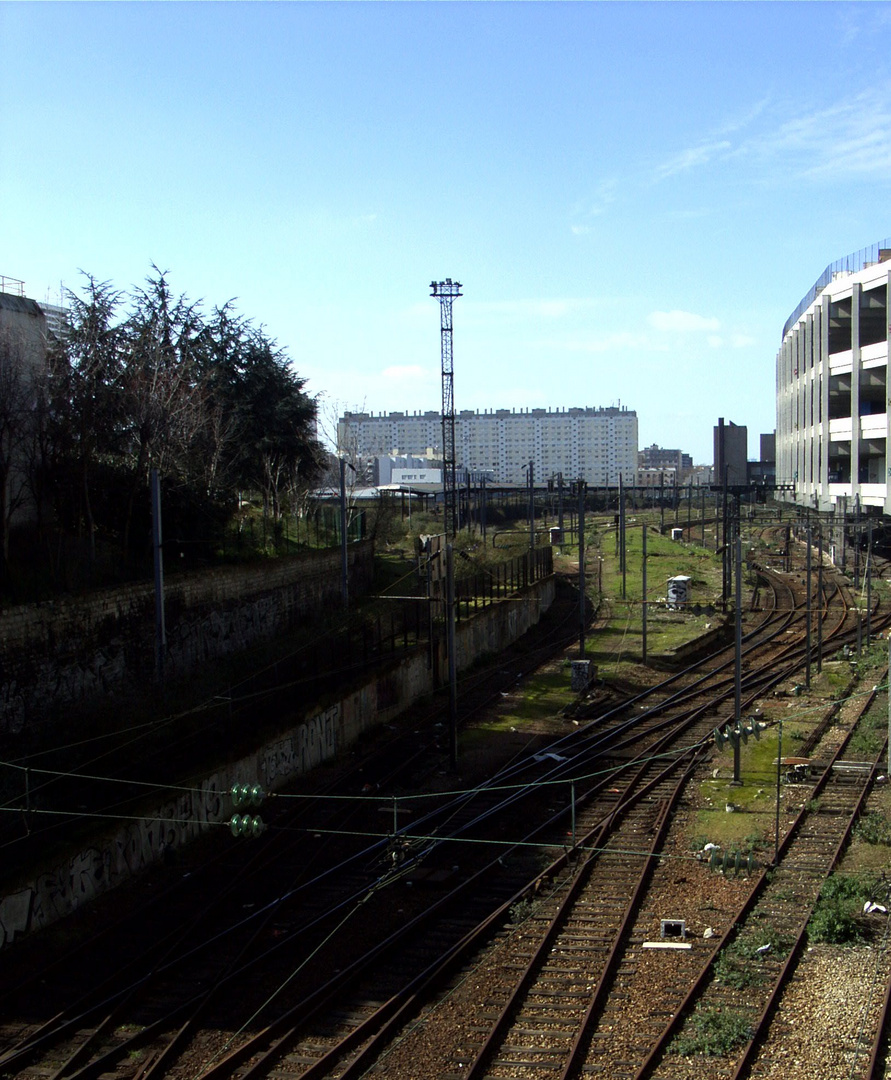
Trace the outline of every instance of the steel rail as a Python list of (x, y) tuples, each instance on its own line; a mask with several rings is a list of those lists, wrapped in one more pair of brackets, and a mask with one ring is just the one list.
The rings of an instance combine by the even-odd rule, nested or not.
[[(737, 937), (744, 921), (755, 907), (768, 880), (765, 871), (761, 873), (732, 921), (733, 932), (717, 943), (701, 967), (699, 974), (673, 1012), (672, 1017), (654, 1041), (644, 1060), (633, 1075), (633, 1080), (647, 1080), (664, 1057), (670, 1042), (692, 1009), (694, 1003), (702, 994), (712, 977), (712, 967), (715, 957)], [(802, 825), (813, 814), (804, 804), (779, 845), (777, 865), (787, 856)], [(841, 742), (824, 772), (813, 788), (812, 798), (816, 797), (828, 783), (834, 762), (840, 758), (853, 734), (853, 727)], [(852, 815), (847, 828), (853, 824), (856, 816)], [(862, 806), (862, 793), (856, 807)], [(861, 710), (861, 715), (866, 713), (868, 705)]]
[[(264, 1061), (268, 1063), (274, 1058), (275, 1060), (283, 1051), (284, 1043), (281, 1043), (276, 1040), (276, 1047), (274, 1052), (270, 1052), (270, 1057), (264, 1056)], [(771, 677), (774, 679), (781, 679), (787, 675), (785, 671)], [(672, 735), (665, 735), (664, 739), (670, 739)], [(554, 816), (557, 816), (565, 815), (566, 811), (562, 811), (560, 814)], [(289, 1037), (293, 1037), (293, 1030), (289, 1036)], [(210, 1074), (215, 1076), (217, 1075), (215, 1071), (215, 1074)]]
[[(801, 920), (799, 930), (776, 979), (773, 988), (756, 1021), (754, 1034), (744, 1050), (732, 1074), (731, 1080), (741, 1080), (748, 1076), (758, 1051), (767, 1037), (767, 1027), (779, 1003), (780, 997), (795, 966), (799, 959), (806, 940), (806, 928), (814, 909), (812, 905)], [(865, 783), (827, 868), (827, 876), (835, 869), (850, 839), (851, 833), (868, 795), (871, 781), (887, 750), (887, 738), (873, 762), (870, 780)]]

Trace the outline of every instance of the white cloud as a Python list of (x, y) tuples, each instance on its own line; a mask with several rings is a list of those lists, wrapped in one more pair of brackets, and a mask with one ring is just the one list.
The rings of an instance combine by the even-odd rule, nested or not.
[(734, 348), (745, 348), (756, 344), (756, 339), (747, 335), (739, 333), (736, 333), (731, 336), (731, 346)]
[(651, 179), (655, 183), (716, 164), (746, 165), (757, 172), (763, 181), (797, 181), (803, 178), (832, 181), (870, 177), (887, 178), (891, 172), (891, 93), (888, 86), (882, 85), (850, 95), (825, 106), (807, 102), (787, 101), (784, 106), (785, 114), (766, 97), (735, 118), (730, 118), (720, 129), (720, 136), (737, 136), (733, 140), (725, 137), (706, 137), (698, 144), (679, 151), (654, 168)]
[(611, 205), (616, 201), (620, 183), (618, 179), (613, 178), (602, 181), (596, 185), (590, 194), (579, 199), (571, 209), (570, 216), (575, 221), (571, 226), (573, 234), (582, 235), (590, 231), (590, 226), (585, 222), (604, 214)]
[(654, 345), (645, 334), (634, 333), (625, 331), (608, 334), (602, 337), (583, 340), (576, 339), (560, 341), (542, 341), (536, 343), (539, 347), (578, 353), (598, 353), (615, 352), (625, 350), (643, 350), (654, 351)]
[(734, 153), (735, 158), (766, 166), (782, 162), (785, 175), (794, 178), (804, 177), (834, 180), (852, 177), (878, 176), (887, 177), (891, 168), (891, 111), (887, 86), (854, 94), (827, 107), (805, 110), (779, 124), (772, 130), (744, 141)]
[(719, 129), (719, 134), (728, 135), (739, 131), (750, 126), (767, 108), (771, 97), (765, 96), (758, 101), (734, 115), (729, 116)]
[(662, 332), (680, 332), (678, 333), (716, 331), (720, 329), (720, 321), (715, 317), (710, 318), (680, 310), (654, 311), (648, 317), (647, 321), (656, 330)]
[(709, 335), (707, 338), (707, 344), (713, 348), (721, 348), (724, 344), (724, 339), (718, 335)]
[(656, 182), (662, 181), (680, 173), (708, 164), (715, 156), (722, 155), (732, 148), (732, 143), (726, 140), (718, 141), (689, 148), (678, 153), (656, 168), (655, 173)]

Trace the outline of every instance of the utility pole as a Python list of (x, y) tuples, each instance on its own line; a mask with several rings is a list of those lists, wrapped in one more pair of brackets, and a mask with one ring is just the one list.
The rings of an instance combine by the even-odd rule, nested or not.
[(344, 459), (340, 457), (340, 516), (342, 587), (342, 603), (345, 611), (349, 605), (347, 533), (346, 469), (347, 465), (355, 472), (355, 468)]
[(533, 572), (535, 553), (535, 523), (534, 500), (534, 463), (531, 459), (526, 467), (528, 471), (528, 510), (529, 532), (530, 564), (530, 576)]
[(580, 477), (577, 482), (578, 490), (578, 525), (579, 547), (579, 656), (582, 660), (585, 655), (586, 601), (585, 594), (585, 540), (584, 531), (585, 499), (587, 484)]
[(156, 670), (156, 680), (163, 689), (165, 677), (166, 641), (166, 630), (164, 602), (163, 553), (160, 482), (158, 469), (152, 469), (150, 474), (151, 488), (152, 532), (154, 571), (156, 641), (155, 642)]
[(645, 520), (642, 525), (642, 600), (641, 604), (642, 612), (642, 663), (645, 667), (648, 661), (647, 648), (647, 526)]
[(822, 524), (818, 530), (818, 575), (817, 598), (817, 672), (822, 673), (823, 645), (823, 550)]
[(431, 282), (432, 296), (440, 301), (441, 313), (441, 350), (442, 396), (444, 523), (447, 538), (453, 540), (458, 530), (457, 486), (456, 479), (455, 415), (453, 372), (452, 309), (454, 300), (462, 296), (460, 283), (447, 279), (441, 282)]
[(619, 554), (619, 559), (622, 577), (622, 598), (626, 599), (626, 549), (625, 545), (626, 541), (625, 528), (625, 507), (623, 481), (623, 477), (620, 472), (619, 477), (619, 538), (620, 547)]
[[(741, 730), (741, 684), (742, 654), (742, 569), (741, 536), (737, 531), (735, 549), (736, 553), (735, 610), (735, 663), (734, 686), (734, 718), (737, 732)], [(733, 781), (736, 785), (741, 783), (741, 759), (740, 746), (741, 736), (738, 735), (734, 742)]]
[(457, 680), (455, 588), (453, 544), (449, 541), (446, 545), (446, 570), (447, 644), (449, 684), (449, 732), (450, 762), (453, 769), (457, 770), (458, 762)]
[(869, 649), (871, 642), (871, 612), (872, 590), (872, 563), (873, 523), (871, 518), (867, 524), (867, 547), (865, 572), (866, 594), (866, 645)]
[(806, 530), (806, 648), (805, 685), (809, 690), (811, 685), (811, 643), (812, 621), (812, 591), (811, 587), (812, 571), (812, 540), (810, 524)]

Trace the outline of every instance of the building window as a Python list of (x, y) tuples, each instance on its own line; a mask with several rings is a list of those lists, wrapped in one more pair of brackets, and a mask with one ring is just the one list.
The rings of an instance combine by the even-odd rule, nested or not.
[(864, 439), (860, 441), (859, 454), (858, 476), (860, 484), (879, 484), (885, 482), (886, 440), (882, 439)]
[(886, 396), (887, 366), (873, 368), (861, 369), (859, 379), (859, 407), (860, 415), (870, 415), (884, 413), (886, 409)]
[(829, 483), (849, 484), (851, 480), (851, 444), (849, 440), (842, 442), (830, 442), (828, 463), (829, 469)]
[(840, 374), (831, 374), (829, 378), (829, 420), (851, 417), (851, 372)]
[(829, 354), (847, 351), (852, 348), (852, 321), (851, 317), (852, 305), (851, 296), (841, 300), (831, 302), (829, 312)]
[(887, 308), (887, 286), (883, 284), (876, 288), (862, 291), (860, 298), (860, 306), (859, 343), (861, 347), (879, 343), (887, 340), (886, 312)]

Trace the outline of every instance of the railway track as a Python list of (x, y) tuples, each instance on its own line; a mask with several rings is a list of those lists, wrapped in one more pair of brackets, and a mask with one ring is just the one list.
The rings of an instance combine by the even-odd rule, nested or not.
[[(620, 907), (625, 928), (646, 894), (648, 873), (657, 865), (671, 806), (684, 796), (676, 775), (702, 752), (718, 714), (693, 702), (696, 691), (713, 702), (730, 694), (726, 657), (711, 660), (711, 673), (667, 680), (661, 687), (590, 721), (574, 735), (551, 744), (555, 758), (516, 760), (481, 788), (415, 814), (410, 825), (389, 831), (332, 823), (329, 803), (323, 817), (288, 827), (303, 838), (316, 837), (313, 858), (272, 846), (232, 895), (212, 934), (200, 919), (201, 948), (184, 936), (167, 941), (169, 963), (136, 961), (123, 971), (109, 967), (108, 982), (92, 1003), (67, 1003), (38, 1040), (34, 1030), (7, 1034), (10, 1044), (0, 1059), (0, 1074), (14, 1076), (189, 1076), (306, 1075), (354, 1075), (373, 1066), (438, 981), (454, 979), (464, 958), (504, 931), (512, 916), (553, 896), (567, 927), (574, 916), (557, 898), (559, 886), (586, 878), (597, 884), (583, 890), (589, 907), (613, 888), (620, 897), (599, 927), (597, 954)], [(801, 643), (769, 644), (801, 625), (801, 607), (793, 586), (777, 579), (772, 585), (777, 599), (750, 630), (751, 664), (744, 681), (752, 698), (801, 665)], [(852, 632), (842, 589), (826, 599), (827, 639)], [(579, 919), (576, 931), (552, 932), (564, 953), (582, 945)], [(639, 859), (644, 835), (656, 843), (628, 876), (626, 852)], [(528, 987), (502, 1013), (519, 1015), (535, 991)], [(510, 1035), (477, 1053), (496, 1063)], [(275, 865), (284, 876), (260, 888), (266, 869)], [(545, 954), (534, 963), (547, 986)], [(623, 968), (599, 978), (605, 988)], [(538, 822), (534, 829), (517, 830), (522, 820)], [(294, 877), (297, 860), (311, 863)], [(367, 821), (370, 801), (358, 804)], [(698, 688), (677, 685), (703, 678)]]

